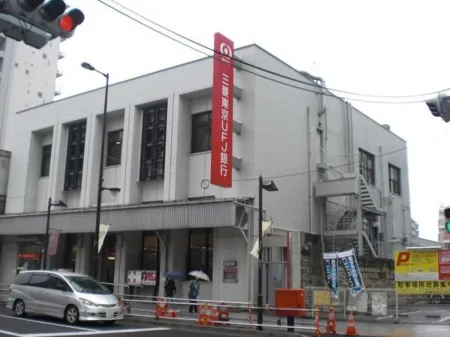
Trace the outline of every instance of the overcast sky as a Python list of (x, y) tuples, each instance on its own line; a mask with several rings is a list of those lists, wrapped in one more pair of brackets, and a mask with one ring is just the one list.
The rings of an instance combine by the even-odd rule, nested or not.
[[(234, 40), (236, 47), (256, 43), (294, 67), (319, 75), (325, 79), (329, 87), (355, 92), (377, 95), (410, 95), (431, 92), (450, 87), (449, 71), (450, 49), (445, 37), (449, 29), (450, 1), (381, 1), (322, 1), (280, 0), (276, 1), (234, 0), (219, 1), (195, 0), (186, 1), (178, 0), (116, 0), (122, 4), (157, 22), (213, 48), (213, 33), (220, 32)], [(103, 78), (80, 68), (79, 64), (86, 60), (103, 72), (110, 72), (112, 83), (205, 56), (157, 34), (114, 12), (95, 0), (73, 0), (70, 5), (82, 9), (86, 15), (86, 21), (77, 31), (74, 37), (64, 42), (61, 48), (67, 57), (60, 63), (65, 75), (57, 81), (65, 97), (104, 85)], [(450, 204), (450, 193), (445, 193), (450, 181), (444, 169), (450, 167), (447, 145), (450, 141), (450, 126), (431, 115), (424, 104), (379, 104), (354, 102), (355, 106), (379, 122), (389, 124), (394, 132), (408, 141), (409, 173), (412, 215), (419, 222), (421, 237), (436, 240), (438, 211), (441, 202)]]

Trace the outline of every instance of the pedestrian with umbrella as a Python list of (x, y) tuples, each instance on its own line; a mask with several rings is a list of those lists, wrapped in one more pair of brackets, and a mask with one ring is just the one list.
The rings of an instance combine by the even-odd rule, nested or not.
[(208, 275), (201, 271), (192, 271), (188, 274), (194, 278), (189, 282), (189, 288), (188, 299), (190, 300), (189, 313), (197, 313), (198, 311), (198, 305), (197, 300), (199, 296), (200, 286), (199, 278), (206, 281), (210, 281)]

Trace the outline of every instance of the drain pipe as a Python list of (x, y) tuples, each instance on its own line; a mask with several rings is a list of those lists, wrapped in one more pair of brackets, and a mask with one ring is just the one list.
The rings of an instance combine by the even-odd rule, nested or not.
[(312, 213), (311, 206), (312, 208), (311, 197), (311, 145), (311, 135), (310, 114), (310, 109), (311, 108), (307, 107), (307, 135), (308, 157), (308, 193), (309, 217), (309, 221), (310, 233), (313, 233), (312, 228)]

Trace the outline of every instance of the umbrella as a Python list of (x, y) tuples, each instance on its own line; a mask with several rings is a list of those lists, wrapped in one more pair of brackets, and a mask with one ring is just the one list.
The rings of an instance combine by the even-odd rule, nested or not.
[(183, 278), (184, 275), (185, 274), (179, 271), (169, 271), (164, 274), (164, 275), (166, 278), (177, 279)]
[(189, 274), (189, 275), (206, 281), (210, 281), (210, 279), (207, 274), (202, 271), (191, 271)]

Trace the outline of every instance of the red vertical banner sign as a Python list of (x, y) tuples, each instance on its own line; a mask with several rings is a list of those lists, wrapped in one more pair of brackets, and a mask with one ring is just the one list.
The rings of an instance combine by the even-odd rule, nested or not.
[(439, 280), (442, 281), (450, 281), (450, 250), (439, 250), (438, 254), (439, 270)]
[(211, 160), (211, 184), (226, 188), (232, 187), (232, 170), (233, 126), (233, 112), (234, 68), (233, 63), (234, 53), (234, 43), (220, 33), (215, 33), (214, 38), (213, 82), (212, 99)]
[(50, 230), (50, 233), (47, 251), (47, 253), (50, 257), (51, 256), (57, 255), (57, 251), (58, 247), (60, 232), (59, 230)]

